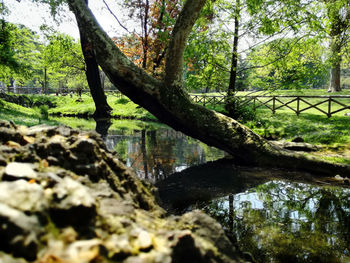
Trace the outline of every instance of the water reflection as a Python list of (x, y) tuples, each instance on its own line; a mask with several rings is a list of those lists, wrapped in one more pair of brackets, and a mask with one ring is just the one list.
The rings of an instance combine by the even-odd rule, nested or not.
[(96, 126), (95, 131), (100, 134), (103, 139), (105, 140), (108, 134), (108, 130), (112, 124), (112, 123), (111, 119), (107, 118), (103, 118), (105, 119), (95, 119), (96, 123)]
[(96, 124), (96, 129), (102, 136), (106, 143), (108, 149), (116, 151), (120, 157), (126, 164), (134, 169), (140, 178), (149, 180), (155, 182), (165, 178), (172, 173), (181, 171), (191, 166), (201, 164), (207, 161), (215, 160), (224, 156), (223, 152), (217, 149), (206, 146), (198, 141), (173, 130), (168, 128), (133, 130), (111, 130), (107, 132), (109, 123)]
[(215, 217), (220, 219), (221, 223), (240, 244), (241, 250), (251, 252), (259, 262), (350, 262), (350, 190), (348, 189), (315, 186), (306, 184), (281, 181), (272, 181), (248, 190), (242, 193), (236, 194), (213, 200), (198, 207)]
[(58, 122), (74, 128), (86, 130), (94, 130), (100, 134), (104, 140), (108, 149), (116, 151), (119, 156), (126, 164), (134, 169), (140, 178), (149, 180), (153, 182), (164, 179), (170, 174), (181, 171), (191, 166), (222, 158), (225, 155), (223, 151), (208, 146), (179, 132), (177, 132), (165, 125), (153, 122), (145, 122), (137, 120), (112, 120), (108, 119), (96, 120), (96, 122), (92, 119), (64, 118), (54, 118)]
[[(285, 180), (285, 178), (296, 178), (300, 180), (306, 176), (310, 182), (314, 180), (310, 175), (277, 171), (266, 171), (259, 169), (239, 168), (222, 161), (191, 168), (176, 174), (157, 184), (161, 198), (166, 208), (179, 213), (194, 209), (201, 209), (217, 219), (223, 226), (232, 240), (236, 241), (242, 251), (248, 251), (257, 262), (350, 262), (350, 189), (346, 188), (325, 186), (325, 181), (316, 180), (321, 184), (315, 185), (304, 182), (293, 182)], [(215, 169), (216, 173), (212, 173)]]
[(164, 129), (135, 131), (130, 135), (121, 135), (119, 130), (116, 134), (113, 130), (106, 138), (107, 148), (116, 150), (120, 156), (128, 166), (133, 167), (141, 178), (148, 179), (155, 182), (165, 178), (172, 173), (180, 171), (194, 165), (203, 163), (223, 157), (224, 153), (221, 151), (207, 146), (193, 139), (173, 130)]

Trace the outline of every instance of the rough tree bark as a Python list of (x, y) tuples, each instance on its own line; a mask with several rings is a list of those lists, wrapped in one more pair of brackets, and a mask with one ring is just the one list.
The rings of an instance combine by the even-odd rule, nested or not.
[(341, 91), (341, 83), (340, 79), (341, 75), (341, 67), (342, 55), (341, 53), (343, 48), (347, 42), (347, 32), (350, 26), (350, 8), (349, 1), (345, 1), (342, 3), (336, 0), (324, 0), (325, 4), (326, 2), (328, 16), (331, 22), (331, 27), (329, 35), (331, 42), (330, 46), (331, 52), (331, 71), (330, 82), (328, 92), (337, 92)]
[(341, 54), (342, 46), (341, 42), (338, 35), (334, 36), (332, 36), (331, 45), (332, 60), (332, 64), (330, 73), (330, 82), (328, 90), (328, 92), (337, 92), (341, 91), (341, 84), (340, 80), (341, 76), (341, 62), (342, 58), (340, 52)]
[(152, 77), (134, 64), (116, 47), (112, 41), (99, 25), (83, 0), (68, 0), (69, 5), (89, 40), (95, 52), (98, 62), (111, 81), (117, 86), (121, 92), (156, 116), (160, 121), (190, 136), (198, 139), (209, 145), (219, 148), (229, 153), (237, 160), (254, 165), (306, 170), (323, 174), (333, 175), (337, 174), (344, 175), (350, 172), (350, 166), (325, 162), (303, 154), (297, 154), (281, 148), (275, 144), (265, 140), (243, 125), (228, 117), (199, 105), (192, 103), (188, 95), (183, 88), (183, 55), (187, 39), (193, 25), (206, 1), (207, 0), (187, 0), (178, 18), (172, 34), (167, 55), (164, 81), (160, 81)]
[[(95, 111), (93, 115), (96, 118), (103, 118), (111, 116), (112, 108), (108, 105), (106, 97), (102, 85), (98, 65), (95, 55), (93, 51), (92, 46), (85, 31), (84, 26), (79, 20), (77, 20), (80, 34), (81, 45), (84, 58), (86, 66), (86, 75), (89, 88), (95, 104)], [(85, 0), (85, 4), (88, 5), (88, 0)]]

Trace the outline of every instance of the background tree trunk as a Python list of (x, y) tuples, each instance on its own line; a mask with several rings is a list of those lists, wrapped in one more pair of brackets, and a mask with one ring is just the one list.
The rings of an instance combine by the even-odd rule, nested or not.
[(214, 146), (227, 152), (233, 156), (235, 160), (245, 164), (294, 169), (301, 169), (322, 174), (334, 175), (339, 174), (344, 176), (350, 172), (350, 166), (326, 162), (304, 154), (300, 154), (285, 150), (275, 144), (265, 140), (243, 125), (228, 117), (192, 102), (182, 86), (183, 57), (184, 46), (194, 23), (206, 1), (202, 0), (187, 0), (180, 14), (175, 26), (170, 43), (167, 57), (166, 74), (164, 81), (160, 81), (152, 77), (129, 60), (115, 45), (106, 33), (102, 30), (83, 0), (68, 0), (69, 5), (86, 34), (93, 46), (98, 62), (113, 84), (117, 86), (121, 92), (156, 116), (162, 122), (190, 136), (198, 139), (209, 145)]
[(328, 92), (337, 92), (341, 91), (341, 83), (340, 79), (341, 75), (341, 60), (342, 60), (341, 56), (341, 52), (342, 46), (337, 36), (334, 36), (332, 40), (331, 46), (332, 58), (332, 63), (330, 81)]
[(341, 73), (342, 49), (346, 44), (346, 37), (347, 39), (346, 33), (349, 27), (350, 19), (350, 6), (345, 3), (346, 1), (340, 5), (340, 4), (333, 0), (325, 0), (328, 16), (330, 18), (331, 28), (329, 35), (331, 40), (330, 48), (331, 52), (331, 71), (330, 82), (328, 92), (336, 92), (341, 91), (340, 74)]

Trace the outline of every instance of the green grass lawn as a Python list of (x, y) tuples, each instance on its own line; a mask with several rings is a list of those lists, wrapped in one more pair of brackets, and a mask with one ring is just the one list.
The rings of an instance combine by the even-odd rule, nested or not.
[[(73, 95), (72, 99), (70, 96), (52, 96), (57, 106), (48, 110), (50, 114), (57, 114), (59, 113), (63, 115), (68, 114), (86, 114), (92, 115), (95, 110), (95, 105), (92, 98), (89, 94), (83, 94), (80, 101), (79, 96)], [(108, 104), (113, 108), (113, 116), (125, 117), (126, 118), (144, 119), (157, 120), (154, 116), (144, 109), (123, 96), (122, 97), (111, 94), (107, 94), (107, 100)]]
[(306, 113), (302, 115), (298, 116), (292, 113), (279, 113), (273, 114), (266, 110), (262, 110), (257, 113), (258, 125), (251, 127), (253, 128), (263, 130), (259, 133), (267, 132), (265, 130), (270, 133), (275, 134), (279, 137), (287, 139), (292, 139), (296, 137), (302, 137), (307, 142), (316, 144), (319, 143), (321, 144), (350, 143), (350, 118), (343, 116), (335, 116), (331, 118), (324, 116)]
[(57, 125), (57, 122), (56, 122), (52, 120), (47, 120), (43, 119), (40, 113), (40, 110), (36, 108), (28, 108), (12, 103), (7, 102), (1, 99), (0, 100), (0, 119), (3, 120), (13, 121), (14, 123), (22, 125), (31, 126), (40, 124), (44, 123), (48, 124)]
[[(136, 130), (141, 130), (145, 129), (149, 130), (156, 129), (160, 127), (164, 127), (164, 125), (160, 123), (154, 122), (148, 122), (137, 120), (131, 120), (124, 119), (120, 120), (114, 120), (108, 130), (113, 132), (114, 130), (121, 131), (125, 131), (125, 134), (132, 134)], [(95, 130), (96, 126), (96, 122), (92, 119), (86, 119), (71, 117), (51, 117), (51, 119), (57, 122), (68, 126), (74, 128), (85, 130)]]

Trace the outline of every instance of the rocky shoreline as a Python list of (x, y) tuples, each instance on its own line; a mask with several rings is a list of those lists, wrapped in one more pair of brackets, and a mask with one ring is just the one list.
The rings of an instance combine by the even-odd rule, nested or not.
[(36, 262), (44, 263), (53, 262), (71, 263), (104, 262), (246, 262), (225, 235), (219, 224), (213, 219), (198, 210), (179, 216), (169, 216), (157, 204), (152, 187), (139, 180), (133, 172), (117, 159), (116, 154), (107, 150), (105, 144), (96, 132), (83, 132), (65, 127), (36, 126), (29, 128), (0, 120), (0, 261), (5, 263)]

